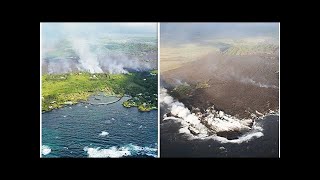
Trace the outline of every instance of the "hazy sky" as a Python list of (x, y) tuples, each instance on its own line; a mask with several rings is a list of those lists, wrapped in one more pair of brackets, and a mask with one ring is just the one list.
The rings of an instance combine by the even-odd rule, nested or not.
[(160, 29), (161, 43), (174, 42), (192, 42), (197, 43), (197, 41), (201, 42), (202, 40), (218, 38), (234, 38), (247, 37), (264, 36), (277, 37), (279, 33), (279, 28), (278, 23), (160, 23)]
[(110, 34), (148, 34), (157, 36), (157, 23), (42, 23), (42, 37), (44, 40), (51, 39), (55, 39), (67, 36), (74, 36), (90, 38), (91, 37), (97, 37)]

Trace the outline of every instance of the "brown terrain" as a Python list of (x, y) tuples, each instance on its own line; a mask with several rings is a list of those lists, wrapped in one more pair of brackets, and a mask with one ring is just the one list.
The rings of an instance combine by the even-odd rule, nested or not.
[(184, 82), (190, 85), (193, 85), (204, 82), (205, 86), (199, 88), (195, 88), (185, 96), (175, 96), (180, 101), (186, 105), (190, 110), (194, 108), (199, 108), (203, 111), (211, 105), (215, 105), (215, 109), (222, 110), (231, 115), (241, 118), (249, 118), (251, 114), (257, 111), (264, 114), (271, 110), (275, 111), (279, 109), (279, 59), (278, 54), (273, 56), (259, 55), (245, 55), (241, 56), (235, 55), (225, 55), (217, 53), (211, 53), (195, 61), (184, 64), (184, 66), (174, 69), (166, 71), (161, 74), (162, 85), (172, 92), (173, 88)]

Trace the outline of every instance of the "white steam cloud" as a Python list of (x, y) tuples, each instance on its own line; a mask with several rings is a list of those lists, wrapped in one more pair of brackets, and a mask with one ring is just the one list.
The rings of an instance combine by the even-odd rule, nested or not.
[(107, 55), (103, 56), (100, 58), (99, 59), (99, 63), (103, 70), (112, 74), (124, 73), (128, 73), (129, 72), (125, 69), (132, 69), (140, 71), (151, 69), (150, 64), (146, 63), (144, 63), (135, 58), (130, 58), (127, 56), (123, 54), (119, 53), (110, 53)]
[[(128, 73), (128, 70), (136, 70), (138, 71), (151, 69), (151, 64), (142, 60), (134, 55), (134, 57), (129, 57), (129, 55), (121, 51), (116, 53), (104, 47), (109, 44), (109, 40), (105, 40), (104, 44), (100, 43), (99, 38), (104, 37), (111, 38), (111, 44), (115, 42), (124, 43), (127, 37), (126, 33), (134, 32), (149, 33), (157, 34), (152, 30), (157, 28), (157, 23), (53, 23), (51, 24), (44, 24), (45, 30), (43, 50), (44, 54), (55, 52), (56, 48), (58, 48), (60, 52), (54, 54), (55, 58), (46, 60), (47, 70), (49, 74), (54, 73), (66, 73), (74, 71), (84, 71), (92, 73), (101, 73), (106, 72), (114, 74), (123, 73)], [(70, 49), (62, 49), (56, 46), (59, 40), (66, 40), (70, 42), (71, 48), (75, 53), (77, 57), (70, 57), (69, 53), (63, 54), (64, 51), (69, 52)], [(121, 34), (112, 34), (115, 32), (119, 32)], [(140, 52), (145, 55), (145, 52)], [(112, 39), (114, 36), (116, 39)], [(146, 57), (141, 59), (148, 57), (147, 53)]]
[(58, 62), (52, 61), (54, 62), (49, 62), (48, 65), (48, 73), (51, 74), (56, 72), (67, 73), (72, 71), (71, 64), (69, 61), (56, 61)]
[[(245, 141), (248, 141), (255, 137), (259, 137), (263, 136), (263, 129), (250, 119), (245, 119), (241, 120), (226, 114), (223, 112), (214, 110), (214, 106), (206, 110), (205, 116), (201, 113), (199, 114), (191, 113), (189, 109), (185, 107), (183, 103), (175, 100), (168, 94), (166, 89), (161, 88), (160, 95), (160, 104), (163, 106), (167, 106), (171, 114), (177, 117), (168, 117), (165, 114), (164, 120), (172, 119), (181, 123), (182, 126), (178, 133), (188, 134), (190, 138), (196, 138), (205, 139), (209, 138), (214, 139), (223, 143), (241, 143)], [(223, 137), (217, 136), (217, 133), (222, 132), (233, 132), (231, 131), (244, 132), (244, 134), (236, 139), (230, 140)]]
[(274, 85), (265, 84), (263, 83), (254, 81), (252, 78), (249, 78), (245, 77), (247, 78), (242, 78), (241, 77), (240, 82), (254, 85), (259, 87), (266, 88), (273, 88), (277, 89), (280, 88)]
[(83, 69), (91, 73), (101, 73), (103, 72), (101, 68), (100, 67), (98, 60), (97, 55), (91, 51), (87, 40), (82, 38), (71, 37), (73, 38), (69, 38), (69, 40), (71, 43), (73, 48), (80, 58), (79, 61)]

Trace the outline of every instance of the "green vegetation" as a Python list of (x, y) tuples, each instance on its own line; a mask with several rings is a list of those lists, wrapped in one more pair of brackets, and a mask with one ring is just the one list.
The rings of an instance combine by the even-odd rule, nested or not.
[(134, 75), (129, 76), (128, 83), (124, 89), (125, 89), (126, 94), (130, 95), (132, 98), (124, 102), (123, 101), (123, 106), (126, 107), (137, 107), (141, 111), (149, 111), (155, 109), (157, 109), (157, 103), (158, 99), (157, 94), (157, 76), (152, 74), (157, 74), (157, 70), (152, 70), (154, 71), (139, 73), (134, 73)]
[(153, 109), (157, 109), (157, 76), (150, 74), (153, 72), (140, 72), (124, 74), (107, 74), (105, 73), (93, 74), (83, 72), (79, 73), (59, 74), (50, 74), (42, 75), (42, 111), (47, 111), (53, 109), (62, 107), (66, 105), (77, 103), (81, 101), (86, 101), (90, 95), (99, 92), (104, 92), (108, 95), (115, 95), (122, 96), (126, 94), (130, 95), (132, 98), (122, 104), (125, 107), (138, 107), (142, 111), (149, 111)]
[(193, 91), (194, 91), (194, 87), (193, 86), (186, 83), (182, 83), (184, 84), (179, 85), (174, 88), (172, 92), (174, 97), (178, 97), (180, 99), (186, 98), (192, 95)]
[(158, 70), (154, 69), (156, 70), (152, 70), (150, 71), (151, 75), (157, 75), (158, 74)]
[(191, 96), (192, 96), (195, 91), (195, 90), (200, 89), (207, 88), (211, 86), (207, 83), (209, 83), (209, 79), (208, 81), (201, 82), (195, 83), (197, 84), (192, 84), (190, 85), (186, 83), (181, 84), (175, 87), (172, 91), (173, 96), (183, 99), (183, 98), (187, 98)]

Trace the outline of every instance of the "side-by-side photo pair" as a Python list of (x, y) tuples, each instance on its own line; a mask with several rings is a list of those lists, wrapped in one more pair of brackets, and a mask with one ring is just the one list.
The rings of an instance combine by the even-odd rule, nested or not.
[(280, 59), (280, 22), (226, 23), (219, 22), (132, 23), (104, 23), (40, 22), (40, 156), (44, 158), (201, 158), (280, 158), (280, 73), (279, 69)]

